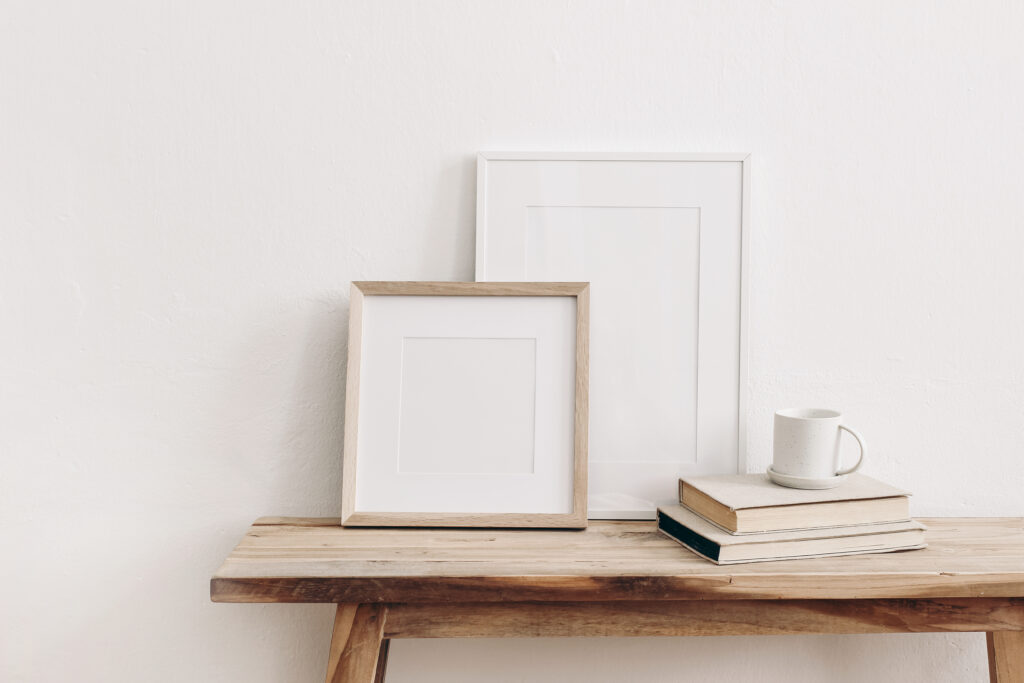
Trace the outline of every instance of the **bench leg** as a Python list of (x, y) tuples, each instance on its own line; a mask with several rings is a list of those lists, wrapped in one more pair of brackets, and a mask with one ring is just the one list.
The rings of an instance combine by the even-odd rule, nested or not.
[(380, 646), (374, 683), (384, 683), (388, 658), (390, 639), (382, 639), (382, 641)]
[(1024, 631), (999, 631), (986, 633), (990, 676), (991, 683), (1024, 683)]
[(326, 683), (365, 683), (384, 682), (389, 640), (383, 638), (387, 607), (379, 604), (339, 604), (336, 611), (327, 670)]

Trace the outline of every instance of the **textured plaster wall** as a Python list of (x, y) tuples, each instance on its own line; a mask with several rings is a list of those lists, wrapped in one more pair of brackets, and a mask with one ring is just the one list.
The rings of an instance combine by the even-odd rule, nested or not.
[[(210, 605), (206, 580), (252, 519), (261, 514), (332, 515), (338, 510), (348, 281), (355, 279), (470, 279), (473, 274), (475, 167), (477, 149), (748, 151), (753, 154), (749, 404), (750, 467), (760, 470), (769, 459), (771, 412), (792, 404), (841, 406), (871, 442), (866, 471), (913, 489), (916, 514), (1022, 514), (1024, 419), (1024, 174), (1020, 161), (1024, 137), (1024, 6), (1017, 2), (654, 2), (259, 2), (50, 2), (11, 0), (0, 15), (0, 582), (0, 680), (313, 682), (322, 678), (332, 611), (329, 607)], [(391, 681), (664, 681), (691, 680), (960, 682), (985, 680), (983, 638), (977, 634), (838, 637), (395, 642)]]

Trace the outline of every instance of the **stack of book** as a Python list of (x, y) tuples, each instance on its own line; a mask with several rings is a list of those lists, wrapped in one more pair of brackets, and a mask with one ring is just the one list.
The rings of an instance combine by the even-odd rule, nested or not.
[(660, 531), (702, 556), (718, 564), (888, 552), (925, 548), (924, 525), (910, 519), (908, 493), (856, 472), (836, 488), (824, 490), (789, 489), (773, 484), (764, 474), (751, 474), (687, 477), (680, 480), (680, 505), (658, 508), (657, 522)]

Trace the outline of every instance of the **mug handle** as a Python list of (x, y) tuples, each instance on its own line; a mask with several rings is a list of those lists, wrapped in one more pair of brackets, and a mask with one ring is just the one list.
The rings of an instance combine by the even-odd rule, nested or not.
[(838, 476), (849, 474), (857, 470), (862, 464), (866, 451), (865, 443), (863, 437), (856, 431), (844, 425), (839, 425), (839, 429), (844, 430), (852, 435), (858, 443), (860, 450), (860, 455), (856, 463), (851, 467), (839, 470), (835, 475)]

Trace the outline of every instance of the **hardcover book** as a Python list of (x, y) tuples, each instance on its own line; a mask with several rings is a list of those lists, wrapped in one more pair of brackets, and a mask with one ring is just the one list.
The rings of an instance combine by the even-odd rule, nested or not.
[(887, 552), (925, 548), (925, 526), (915, 521), (893, 522), (853, 526), (773, 532), (743, 536), (728, 533), (683, 506), (668, 506), (657, 509), (657, 524), (659, 531), (716, 564), (726, 564)]
[(787, 488), (774, 484), (763, 474), (739, 474), (686, 477), (679, 480), (680, 503), (726, 530), (738, 534), (785, 530), (905, 521), (910, 520), (909, 493), (859, 473), (853, 473), (837, 488), (822, 490), (811, 490)]

